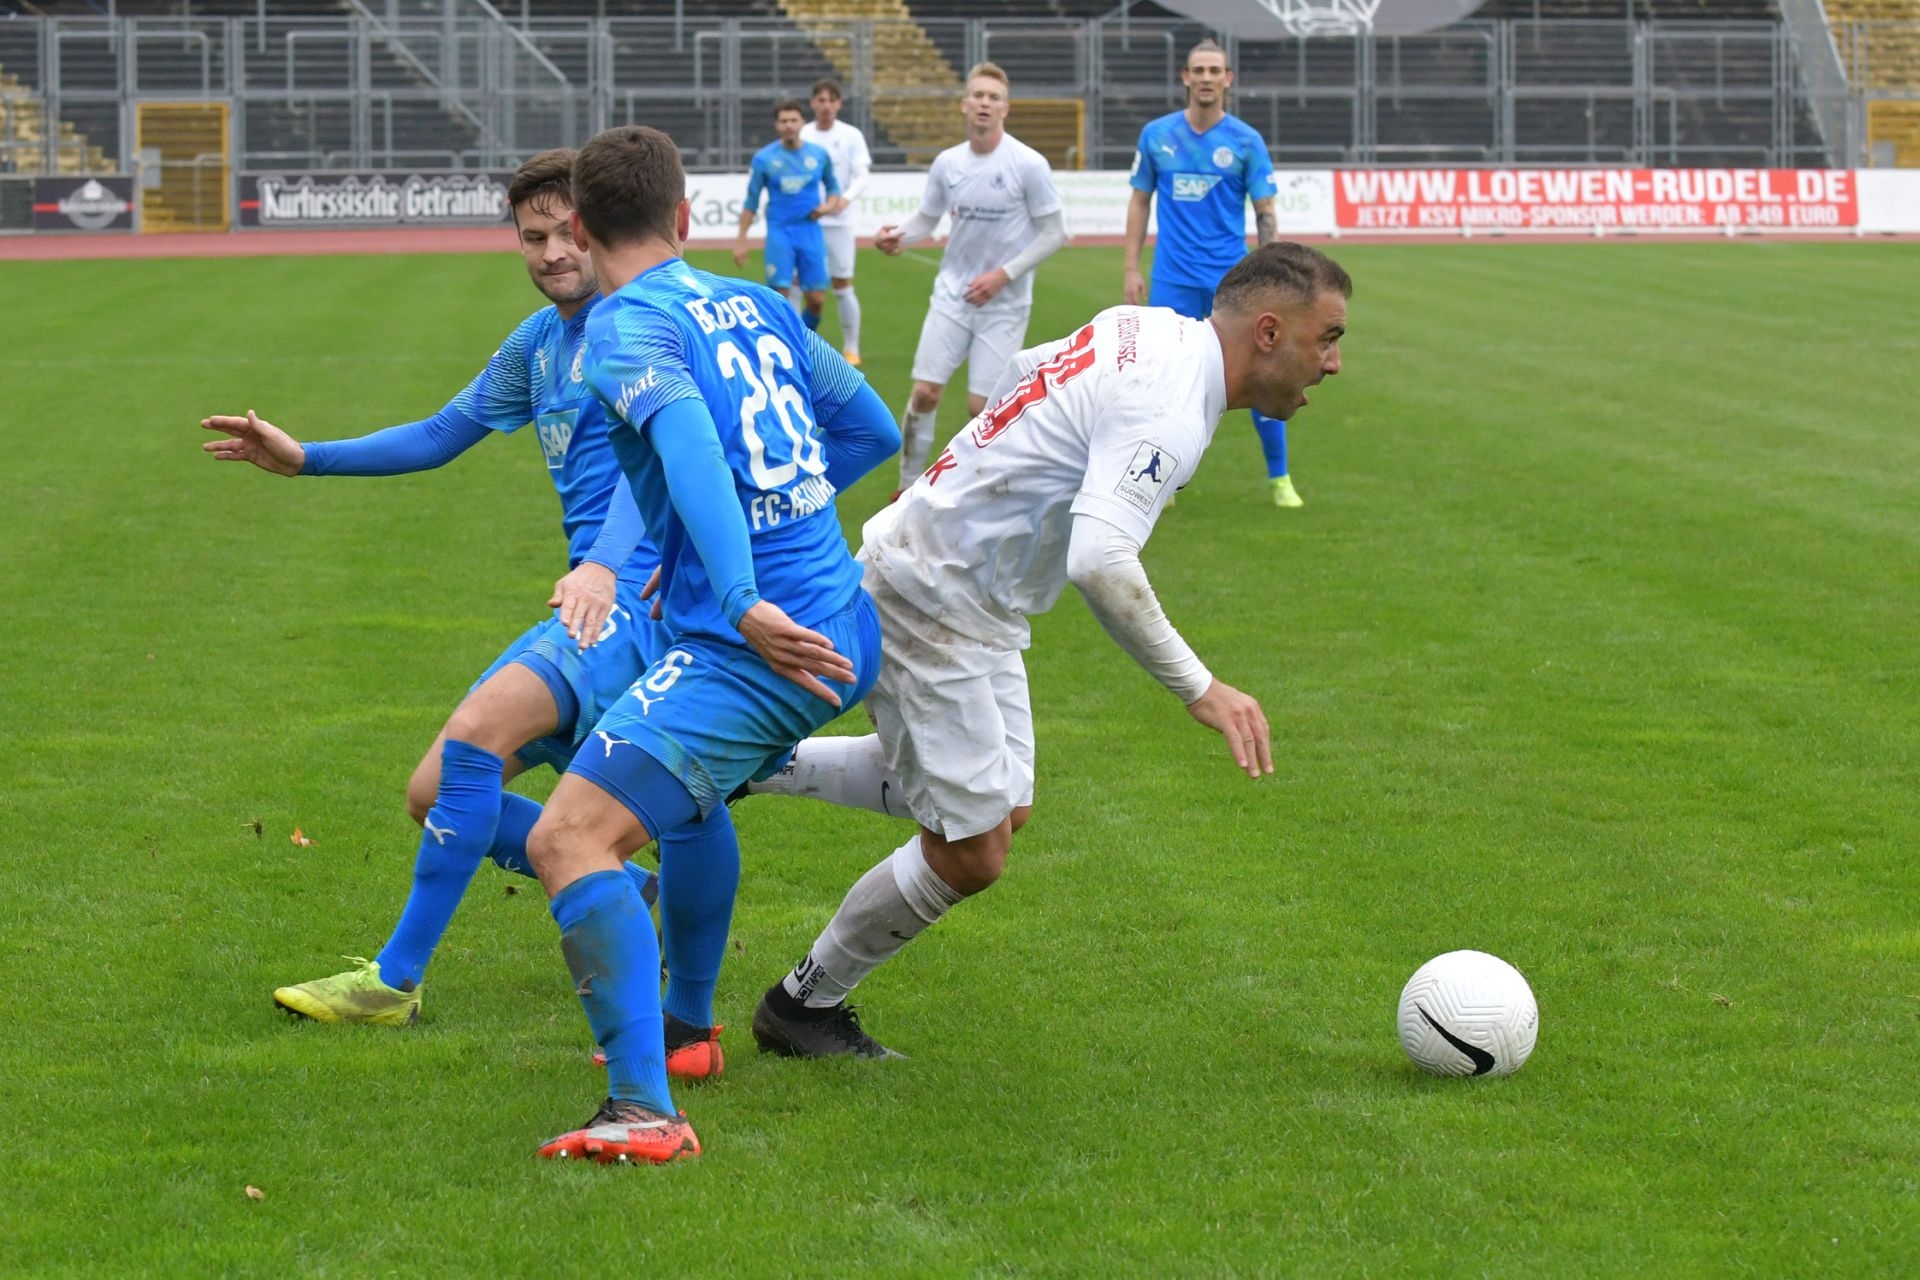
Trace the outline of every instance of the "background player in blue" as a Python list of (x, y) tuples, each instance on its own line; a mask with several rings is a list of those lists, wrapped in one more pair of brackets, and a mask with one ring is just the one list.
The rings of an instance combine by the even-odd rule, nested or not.
[[(1234, 79), (1223, 50), (1209, 38), (1191, 49), (1181, 76), (1189, 97), (1186, 109), (1152, 120), (1142, 131), (1131, 175), (1132, 194), (1127, 223), (1123, 292), (1125, 303), (1168, 307), (1193, 319), (1207, 318), (1218, 281), (1246, 254), (1244, 202), (1253, 201), (1257, 242), (1263, 245), (1278, 238), (1273, 200), (1277, 190), (1267, 144), (1249, 124), (1225, 112), (1225, 96)], [(1266, 458), (1272, 501), (1283, 509), (1303, 506), (1289, 476), (1285, 422), (1251, 412)], [(1139, 267), (1151, 205), (1159, 196), (1158, 237), (1149, 292)]]
[[(604, 749), (580, 752), (528, 840), (584, 1010), (607, 1059), (609, 1097), (587, 1125), (544, 1144), (542, 1156), (659, 1162), (699, 1153), (693, 1129), (673, 1108), (663, 1058), (657, 951), (642, 899), (622, 860), (656, 834), (724, 813), (723, 796), (783, 760), (793, 743), (864, 696), (880, 666), (878, 622), (834, 514), (834, 494), (896, 451), (900, 439), (887, 408), (843, 358), (805, 328), (782, 298), (762, 287), (693, 270), (678, 257), (691, 220), (680, 156), (672, 140), (658, 130), (628, 125), (604, 132), (583, 148), (575, 167), (575, 237), (593, 251), (606, 296), (588, 324), (587, 380), (609, 409), (613, 444), (662, 559), (658, 588), (671, 646), (593, 730)], [(681, 888), (675, 872), (662, 886), (669, 897)]]
[[(438, 467), (489, 436), (532, 425), (560, 502), (571, 567), (549, 601), (557, 610), (510, 645), (457, 708), (414, 773), (408, 792), (408, 810), (423, 827), (409, 900), (389, 941), (374, 959), (344, 973), (276, 991), (275, 1002), (290, 1011), (324, 1021), (406, 1025), (417, 1019), (426, 965), (480, 861), (486, 856), (530, 875), (524, 843), (541, 806), (503, 789), (503, 782), (536, 762), (562, 770), (599, 715), (662, 650), (658, 628), (639, 597), (658, 558), (647, 541), (608, 439), (606, 415), (584, 378), (585, 323), (599, 296), (591, 258), (571, 237), (571, 150), (540, 153), (517, 171), (508, 189), (521, 251), (534, 285), (553, 302), (517, 327), (473, 382), (432, 418), (356, 439), (303, 445), (256, 415), (208, 418), (203, 424), (227, 437), (204, 446), (217, 459), (245, 461), (284, 475), (387, 475)], [(724, 859), (733, 834), (724, 814), (691, 835), (692, 857)], [(717, 1047), (687, 1048), (705, 1041), (682, 1034), (681, 1066), (718, 1068)], [(684, 981), (718, 975), (718, 954), (704, 963), (688, 960)], [(651, 872), (629, 870), (651, 896)], [(665, 842), (663, 867), (681, 854)]]
[(819, 218), (835, 210), (831, 198), (839, 196), (842, 188), (828, 152), (816, 143), (802, 141), (801, 134), (806, 122), (803, 105), (795, 98), (779, 102), (774, 116), (779, 139), (766, 145), (754, 156), (733, 255), (735, 267), (744, 266), (749, 253), (746, 239), (765, 192), (767, 199), (766, 279), (769, 286), (784, 293), (799, 289), (804, 319), (808, 329), (817, 329), (823, 314), (829, 274), (825, 241)]

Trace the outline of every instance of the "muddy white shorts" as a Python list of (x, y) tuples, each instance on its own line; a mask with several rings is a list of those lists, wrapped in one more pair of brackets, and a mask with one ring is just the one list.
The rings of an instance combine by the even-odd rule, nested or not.
[(884, 653), (880, 675), (866, 700), (888, 764), (916, 821), (952, 841), (993, 829), (1016, 808), (1033, 803), (1035, 744), (1027, 678), (1021, 653), (968, 638), (929, 618), (891, 587), (863, 560), (865, 586), (877, 604)]

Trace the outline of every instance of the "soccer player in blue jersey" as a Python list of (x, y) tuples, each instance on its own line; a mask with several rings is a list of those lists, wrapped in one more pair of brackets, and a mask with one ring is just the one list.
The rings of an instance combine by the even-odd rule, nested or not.
[[(591, 258), (570, 235), (572, 150), (556, 149), (533, 157), (517, 171), (508, 189), (521, 251), (532, 282), (552, 302), (518, 326), (471, 384), (433, 417), (355, 439), (302, 444), (258, 415), (210, 417), (202, 424), (223, 436), (204, 447), (215, 459), (248, 462), (280, 475), (390, 475), (439, 467), (488, 437), (530, 425), (560, 502), (571, 568), (554, 590), (555, 613), (515, 640), (469, 691), (416, 769), (408, 788), (408, 811), (423, 828), (410, 896), (394, 932), (374, 959), (338, 975), (277, 990), (274, 1001), (291, 1012), (322, 1021), (406, 1025), (418, 1019), (426, 965), (481, 860), (490, 855), (507, 868), (531, 874), (524, 843), (541, 806), (503, 789), (504, 782), (536, 763), (563, 770), (601, 713), (664, 649), (661, 632), (640, 596), (658, 557), (648, 542), (609, 441), (606, 414), (584, 378), (586, 323), (599, 297)], [(738, 865), (731, 825), (724, 813), (662, 843), (663, 868), (685, 858)], [(720, 1069), (710, 1015), (698, 1026), (669, 1026), (678, 1075), (706, 1076)], [(680, 955), (682, 984), (715, 980), (722, 955), (712, 947), (704, 956)], [(652, 897), (651, 873), (628, 864), (639, 888)], [(715, 908), (681, 895), (681, 915)], [(670, 929), (676, 914), (663, 906)]]
[[(1142, 131), (1132, 171), (1122, 294), (1126, 303), (1168, 307), (1192, 319), (1206, 318), (1219, 280), (1246, 254), (1244, 204), (1251, 199), (1259, 245), (1277, 239), (1274, 172), (1265, 142), (1254, 128), (1225, 110), (1225, 98), (1234, 76), (1219, 45), (1207, 38), (1191, 49), (1181, 76), (1189, 97), (1185, 109), (1150, 121)], [(1289, 476), (1285, 422), (1253, 410), (1252, 416), (1266, 459), (1272, 500), (1277, 507), (1294, 508), (1304, 505)], [(1142, 279), (1140, 263), (1151, 207), (1158, 195), (1158, 234), (1150, 290)]]
[(840, 182), (829, 153), (820, 145), (802, 140), (805, 117), (803, 105), (795, 98), (778, 103), (774, 117), (779, 140), (767, 144), (753, 158), (733, 256), (736, 267), (745, 265), (749, 252), (746, 238), (766, 193), (767, 233), (764, 256), (767, 285), (786, 294), (799, 289), (807, 329), (817, 329), (823, 315), (829, 271), (825, 239), (819, 218), (839, 210)]
[[(736, 786), (770, 773), (798, 741), (865, 696), (880, 666), (877, 616), (840, 531), (833, 494), (893, 454), (900, 442), (889, 411), (859, 375), (768, 288), (693, 270), (678, 257), (691, 218), (679, 152), (667, 135), (639, 125), (607, 130), (581, 150), (574, 173), (574, 236), (593, 253), (605, 297), (587, 325), (586, 380), (608, 411), (613, 445), (662, 560), (658, 592), (671, 646), (593, 730), (604, 749), (578, 753), (528, 840), (586, 1016), (607, 1058), (609, 1097), (585, 1126), (545, 1143), (542, 1156), (661, 1162), (699, 1153), (695, 1132), (672, 1104), (663, 1057), (657, 950), (644, 902), (622, 861), (659, 832), (712, 820)], [(676, 868), (663, 882), (664, 902), (683, 887)]]

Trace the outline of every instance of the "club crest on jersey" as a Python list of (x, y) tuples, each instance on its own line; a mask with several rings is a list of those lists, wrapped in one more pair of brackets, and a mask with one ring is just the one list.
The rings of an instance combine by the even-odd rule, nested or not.
[(818, 165), (816, 159), (811, 156), (804, 157), (804, 167), (810, 171), (817, 169)]
[(1140, 445), (1115, 487), (1115, 492), (1120, 498), (1143, 512), (1150, 512), (1161, 491), (1171, 482), (1178, 465), (1178, 459), (1162, 446), (1148, 442)]
[(1218, 175), (1204, 174), (1175, 174), (1172, 181), (1172, 197), (1177, 202), (1195, 202), (1205, 199), (1219, 180)]
[(581, 383), (583, 379), (584, 342), (576, 348), (570, 371), (570, 381), (576, 384)]
[(1232, 167), (1235, 157), (1231, 149), (1225, 146), (1219, 146), (1213, 153), (1212, 159), (1215, 165), (1222, 169), (1228, 169)]

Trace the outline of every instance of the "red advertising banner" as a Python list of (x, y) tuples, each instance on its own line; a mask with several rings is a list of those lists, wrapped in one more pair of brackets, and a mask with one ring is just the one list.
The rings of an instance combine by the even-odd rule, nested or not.
[(1640, 169), (1385, 169), (1339, 171), (1335, 174), (1336, 226), (1342, 229), (1410, 232), (1515, 231), (1716, 231), (1725, 229), (1826, 230), (1858, 226), (1859, 214), (1855, 174), (1846, 170)]

